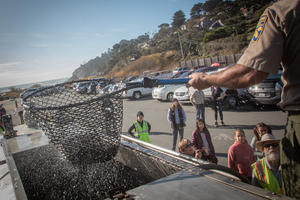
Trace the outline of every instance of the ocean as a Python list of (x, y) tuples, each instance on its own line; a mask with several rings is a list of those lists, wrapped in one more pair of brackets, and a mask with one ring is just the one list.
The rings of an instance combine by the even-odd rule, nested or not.
[(17, 85), (13, 86), (5, 87), (0, 88), (0, 93), (9, 92), (12, 87), (20, 89), (27, 89), (31, 87), (36, 84), (38, 84), (42, 86), (48, 86), (57, 84), (62, 83), (68, 80), (70, 78), (68, 77), (69, 78), (64, 78), (56, 79), (45, 81), (29, 83), (25, 84)]

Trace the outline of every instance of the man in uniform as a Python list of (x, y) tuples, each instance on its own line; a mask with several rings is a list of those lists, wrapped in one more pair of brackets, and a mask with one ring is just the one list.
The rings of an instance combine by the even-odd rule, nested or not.
[(236, 65), (223, 71), (208, 75), (204, 73), (195, 73), (190, 76), (191, 80), (189, 81), (188, 85), (198, 89), (204, 89), (213, 86), (221, 86), (229, 88), (246, 88), (262, 81), (270, 74), (276, 74), (281, 62), (283, 69), (282, 77), (284, 85), (281, 98), (280, 107), (288, 113), (286, 129), (285, 134), (281, 141), (280, 148), (280, 156), (285, 194), (292, 197), (300, 198), (300, 104), (300, 13), (300, 0), (282, 0), (276, 2), (265, 10), (259, 21), (252, 40), (247, 49)]

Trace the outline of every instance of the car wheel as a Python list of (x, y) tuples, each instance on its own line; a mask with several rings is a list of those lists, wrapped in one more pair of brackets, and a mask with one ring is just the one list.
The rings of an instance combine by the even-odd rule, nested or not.
[(235, 97), (231, 96), (227, 96), (225, 100), (225, 102), (228, 108), (235, 108), (237, 105), (237, 99)]
[(137, 91), (133, 93), (133, 98), (137, 100), (138, 99), (140, 99), (142, 95), (141, 96), (141, 92)]
[(173, 99), (173, 93), (168, 93), (167, 96), (167, 101), (171, 102)]

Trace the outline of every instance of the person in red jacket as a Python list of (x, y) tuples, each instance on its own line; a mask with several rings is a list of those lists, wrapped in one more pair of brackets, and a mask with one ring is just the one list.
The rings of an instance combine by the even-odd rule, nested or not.
[(196, 129), (193, 131), (192, 136), (192, 143), (193, 143), (195, 148), (200, 152), (200, 159), (207, 160), (209, 161), (217, 164), (218, 160), (215, 155), (215, 152), (214, 147), (212, 143), (210, 134), (203, 120), (204, 119), (197, 119), (196, 122)]
[(228, 167), (238, 172), (246, 177), (251, 181), (252, 173), (251, 164), (255, 162), (253, 149), (252, 148), (247, 142), (245, 138), (245, 134), (243, 130), (241, 129), (236, 129), (234, 139), (235, 139), (235, 143), (229, 148), (228, 153)]

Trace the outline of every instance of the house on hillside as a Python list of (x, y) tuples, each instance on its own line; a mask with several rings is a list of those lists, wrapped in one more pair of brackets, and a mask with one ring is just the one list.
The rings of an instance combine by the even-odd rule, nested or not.
[(224, 25), (221, 21), (220, 19), (212, 23), (210, 27), (209, 26), (209, 30), (211, 30), (221, 27), (225, 26)]
[(214, 21), (210, 18), (206, 17), (201, 17), (201, 18), (193, 20), (193, 27), (197, 28), (201, 28), (207, 30), (211, 30), (221, 27), (225, 26), (224, 25), (221, 20)]
[(212, 24), (213, 23), (212, 20), (206, 17), (203, 17), (199, 19), (199, 26), (204, 29), (208, 30), (209, 28)]
[(136, 46), (141, 49), (147, 50), (151, 47), (150, 46), (147, 42), (142, 42), (144, 43), (140, 43)]

